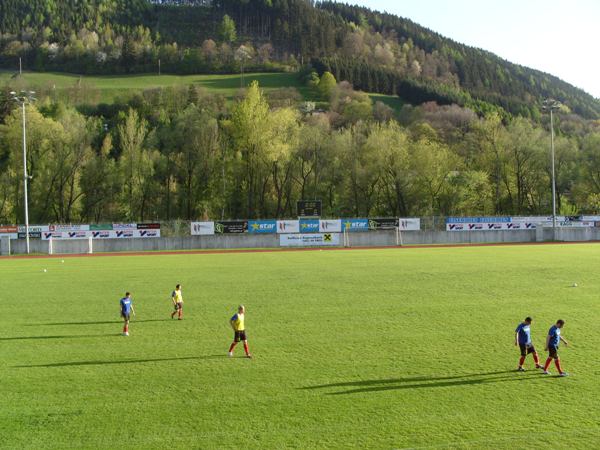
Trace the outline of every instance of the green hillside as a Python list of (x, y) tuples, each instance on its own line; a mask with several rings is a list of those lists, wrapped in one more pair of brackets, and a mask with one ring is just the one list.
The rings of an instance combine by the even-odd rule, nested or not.
[[(89, 103), (112, 103), (116, 101), (127, 101), (134, 93), (149, 89), (188, 86), (198, 86), (205, 89), (210, 93), (224, 96), (228, 100), (232, 100), (239, 92), (241, 87), (246, 87), (253, 81), (257, 81), (263, 90), (267, 93), (280, 89), (289, 88), (297, 89), (304, 101), (320, 101), (315, 92), (302, 84), (297, 74), (291, 73), (255, 73), (245, 74), (243, 78), (238, 74), (230, 75), (163, 75), (151, 74), (106, 76), (98, 75), (81, 75), (52, 72), (26, 72), (16, 80), (13, 72), (0, 71), (0, 84), (22, 85), (34, 90), (38, 89), (50, 94), (55, 88), (61, 96), (70, 88), (83, 84), (90, 90), (88, 97)], [(390, 95), (378, 94), (369, 94), (373, 102), (380, 101), (398, 112), (403, 104), (399, 97)], [(96, 90), (98, 95), (94, 95)]]
[(94, 74), (146, 73), (156, 71), (159, 60), (165, 73), (190, 74), (238, 73), (243, 65), (248, 72), (296, 71), (313, 67), (320, 75), (325, 71), (331, 71), (338, 80), (346, 80), (362, 91), (401, 96), (405, 100), (416, 105), (431, 101), (466, 106), (481, 114), (493, 111), (528, 117), (540, 121), (540, 102), (547, 97), (557, 98), (577, 114), (588, 119), (600, 118), (600, 101), (583, 91), (551, 75), (508, 62), (489, 52), (457, 43), (404, 18), (331, 1), (315, 2), (304, 0), (86, 0), (57, 2), (48, 0), (12, 0), (0, 3), (0, 67), (15, 70), (21, 57), (27, 69)]

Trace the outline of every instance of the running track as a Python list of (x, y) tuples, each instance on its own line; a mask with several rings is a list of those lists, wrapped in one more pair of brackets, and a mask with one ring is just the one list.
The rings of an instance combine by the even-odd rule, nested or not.
[(240, 249), (188, 250), (162, 251), (128, 252), (116, 252), (85, 254), (23, 255), (0, 256), (0, 259), (20, 259), (81, 258), (124, 256), (152, 256), (175, 255), (202, 255), (225, 254), (255, 253), (290, 252), (323, 251), (341, 251), (386, 249), (390, 250), (394, 249), (398, 250), (417, 249), (446, 248), (496, 247), (521, 246), (562, 245), (571, 245), (600, 243), (600, 241), (580, 241), (576, 242), (540, 242), (508, 243), (483, 243), (471, 244), (467, 243), (453, 244), (431, 244), (399, 246), (344, 247), (295, 248), (282, 248)]

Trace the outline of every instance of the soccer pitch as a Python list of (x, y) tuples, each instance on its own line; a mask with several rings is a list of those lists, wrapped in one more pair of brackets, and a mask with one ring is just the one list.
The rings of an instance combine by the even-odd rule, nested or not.
[[(489, 247), (127, 256), (53, 259), (0, 259), (0, 381), (0, 448), (152, 449), (158, 448), (523, 448), (543, 445), (553, 448), (594, 448), (600, 441), (599, 327), (600, 244)], [(567, 320), (562, 334), (572, 345), (560, 349), (562, 362), (571, 377), (541, 376), (528, 356), (525, 373), (515, 373), (519, 354), (514, 345), (514, 328), (527, 315), (533, 316), (532, 337), (544, 362), (544, 339), (549, 327), (559, 318)], [(233, 359), (226, 356), (233, 334), (227, 322), (240, 302), (246, 305), (246, 326), (253, 360), (244, 359), (240, 344)], [(122, 337), (117, 303), (126, 290), (131, 290), (137, 315), (130, 324), (130, 337)], [(185, 303), (184, 321), (171, 320), (170, 293), (176, 283), (182, 283)]]

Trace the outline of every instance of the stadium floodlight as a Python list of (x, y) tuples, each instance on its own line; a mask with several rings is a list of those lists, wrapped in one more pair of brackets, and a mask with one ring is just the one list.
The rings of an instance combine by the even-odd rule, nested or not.
[(33, 91), (22, 91), (18, 94), (13, 91), (10, 93), (14, 101), (18, 103), (22, 109), (22, 124), (23, 146), (23, 169), (24, 191), (24, 203), (25, 225), (26, 253), (30, 254), (29, 226), (28, 195), (28, 183), (29, 177), (27, 169), (26, 129), (26, 105), (36, 100), (34, 96), (35, 92)]
[(556, 188), (555, 165), (555, 156), (554, 135), (553, 112), (558, 110), (562, 107), (561, 103), (553, 99), (546, 99), (542, 105), (542, 111), (550, 113), (551, 131), (551, 161), (552, 183), (552, 212), (553, 234), (553, 240), (556, 240)]

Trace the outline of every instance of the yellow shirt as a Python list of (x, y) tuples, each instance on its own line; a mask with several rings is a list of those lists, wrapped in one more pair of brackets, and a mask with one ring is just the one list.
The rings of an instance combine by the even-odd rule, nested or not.
[(172, 296), (172, 297), (176, 303), (183, 303), (182, 294), (181, 290), (177, 290), (177, 289), (173, 291)]
[(238, 313), (231, 318), (231, 321), (236, 332), (237, 331), (243, 331), (245, 330), (244, 319), (244, 314)]

